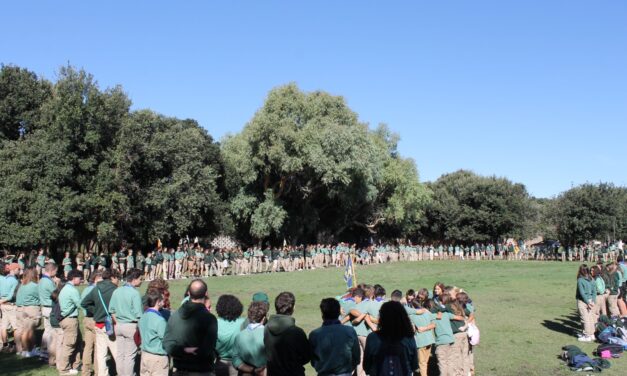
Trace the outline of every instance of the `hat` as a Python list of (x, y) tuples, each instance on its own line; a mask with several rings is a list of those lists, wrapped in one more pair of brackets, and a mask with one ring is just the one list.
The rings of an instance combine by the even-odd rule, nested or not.
[(252, 298), (252, 302), (262, 302), (269, 303), (269, 299), (267, 294), (263, 292), (258, 292), (254, 294)]
[(8, 271), (17, 270), (21, 269), (18, 263), (12, 263), (8, 265), (6, 267)]

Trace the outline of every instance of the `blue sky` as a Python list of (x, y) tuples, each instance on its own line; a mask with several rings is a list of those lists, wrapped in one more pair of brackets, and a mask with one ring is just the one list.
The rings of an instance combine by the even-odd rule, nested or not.
[(149, 108), (167, 115), (196, 119), (216, 138), (239, 131), (262, 104), (269, 89), (293, 81), (306, 91), (321, 89), (345, 97), (350, 107), (373, 126), (383, 121), (401, 135), (401, 154), (414, 158), (423, 180), (435, 180), (442, 174), (464, 168), (482, 174), (503, 176), (525, 184), (532, 195), (549, 198), (579, 183), (606, 181), (627, 186), (627, 1), (500, 1), (392, 2), (341, 1), (289, 2), (253, 1), (204, 2), (110, 1), (95, 5), (85, 1), (17, 1), (4, 3), (0, 25), (0, 62), (20, 65), (54, 81), (59, 66), (69, 63), (93, 73), (102, 87), (121, 84), (133, 100), (134, 108)]

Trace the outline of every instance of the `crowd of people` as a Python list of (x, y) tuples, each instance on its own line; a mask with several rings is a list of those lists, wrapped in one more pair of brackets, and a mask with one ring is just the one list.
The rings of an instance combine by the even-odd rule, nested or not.
[(340, 243), (336, 245), (322, 244), (303, 246), (232, 248), (206, 248), (197, 243), (182, 243), (176, 248), (160, 247), (146, 253), (128, 248), (123, 248), (110, 254), (103, 252), (65, 252), (62, 259), (56, 260), (44, 249), (12, 254), (2, 250), (0, 259), (7, 264), (17, 263), (22, 270), (33, 266), (40, 274), (45, 264), (60, 262), (64, 275), (75, 269), (83, 273), (83, 277), (86, 281), (94, 271), (108, 269), (116, 270), (124, 277), (129, 270), (136, 269), (142, 270), (145, 281), (160, 278), (167, 280), (228, 275), (244, 275), (260, 273), (289, 272), (300, 270), (343, 266), (350, 254), (354, 257), (356, 263), (364, 265), (403, 261), (454, 260), (552, 260), (590, 262), (600, 259), (604, 262), (613, 261), (624, 252), (622, 243), (610, 244), (592, 243), (571, 247), (564, 247), (556, 244), (549, 246), (542, 245), (527, 246), (523, 243), (508, 242), (501, 244), (480, 244), (464, 245), (442, 244), (436, 245), (384, 244), (359, 247), (354, 244)]
[[(264, 291), (255, 293), (247, 307), (234, 295), (221, 295), (213, 307), (205, 280), (192, 279), (177, 310), (172, 309), (168, 282), (159, 276), (150, 281), (143, 297), (138, 289), (145, 278), (145, 272), (136, 268), (127, 269), (124, 278), (119, 270), (109, 267), (96, 269), (89, 277), (89, 284), (80, 293), (78, 288), (84, 276), (77, 268), (62, 274), (56, 263), (45, 263), (40, 272), (31, 266), (22, 270), (17, 263), (1, 264), (0, 295), (2, 352), (14, 352), (23, 358), (38, 357), (57, 369), (60, 375), (108, 376), (112, 373), (122, 376), (139, 375), (168, 376), (276, 375), (295, 376), (306, 374), (304, 366), (310, 363), (318, 375), (414, 375), (426, 376), (434, 355), (441, 375), (470, 375), (474, 373), (472, 343), (476, 343), (478, 332), (475, 323), (475, 308), (467, 293), (457, 287), (436, 283), (433, 289), (395, 290), (389, 294), (383, 286), (362, 284), (349, 289), (344, 295), (322, 299), (320, 303), (321, 326), (307, 334), (297, 325), (293, 315), (296, 299), (291, 292), (282, 292), (274, 298), (275, 315), (270, 315), (270, 299)], [(44, 333), (39, 344), (34, 333), (43, 318)], [(12, 330), (13, 344), (9, 341)]]
[(576, 293), (577, 307), (581, 320), (583, 329), (578, 340), (582, 342), (595, 342), (595, 332), (596, 324), (603, 315), (615, 318), (627, 318), (627, 266), (624, 261), (624, 256), (621, 254), (613, 261), (606, 264), (601, 261), (589, 267), (587, 264), (580, 265), (577, 276), (577, 284)]

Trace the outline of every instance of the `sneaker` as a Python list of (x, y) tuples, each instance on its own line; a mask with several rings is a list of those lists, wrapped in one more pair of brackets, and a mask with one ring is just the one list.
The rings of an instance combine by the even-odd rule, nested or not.
[(30, 352), (24, 351), (23, 351), (21, 355), (23, 356), (21, 357), (27, 358), (31, 358), (32, 356)]
[(41, 356), (42, 354), (42, 353), (38, 348), (34, 348), (30, 353), (30, 356), (35, 357)]
[(592, 337), (588, 336), (583, 336), (577, 339), (579, 340), (577, 341), (582, 342), (592, 342), (595, 340)]
[(72, 369), (68, 371), (60, 374), (63, 376), (74, 376), (79, 374), (79, 371), (74, 369)]

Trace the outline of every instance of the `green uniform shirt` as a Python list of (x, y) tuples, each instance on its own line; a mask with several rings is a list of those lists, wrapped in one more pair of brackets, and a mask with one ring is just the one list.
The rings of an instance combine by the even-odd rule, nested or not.
[(6, 276), (2, 284), (0, 291), (0, 299), (5, 299), (11, 302), (16, 288), (18, 284), (16, 277), (12, 275), (7, 275), (9, 276)]
[(140, 293), (135, 288), (128, 284), (116, 289), (113, 293), (109, 305), (109, 310), (110, 314), (115, 314), (116, 321), (122, 323), (128, 323), (137, 322), (142, 315), (142, 310), (143, 308)]
[(59, 294), (58, 299), (61, 311), (61, 317), (78, 317), (78, 308), (81, 302), (80, 295), (78, 290), (75, 286), (70, 283), (66, 283)]
[(34, 282), (31, 282), (27, 284), (20, 286), (19, 290), (18, 290), (16, 298), (16, 305), (21, 307), (24, 306), (39, 306), (40, 304), (39, 295), (38, 284)]
[(220, 359), (231, 360), (233, 359), (233, 349), (236, 336), (240, 332), (244, 318), (240, 317), (233, 321), (228, 321), (221, 318), (217, 318), (218, 324), (218, 336), (216, 346), (216, 352)]
[[(435, 332), (435, 345), (442, 345), (451, 344), (455, 342), (454, 337), (450, 321), (453, 315), (448, 312), (443, 312), (441, 319), (435, 319), (435, 325), (436, 323)], [(435, 314), (434, 317), (438, 317)]]
[(264, 338), (264, 326), (260, 324), (250, 324), (235, 336), (234, 344), (232, 352), (232, 358), (233, 366), (236, 368), (243, 364), (247, 364), (256, 368), (266, 366), (267, 360), (265, 353)]
[(40, 280), (38, 285), (38, 289), (40, 304), (44, 307), (52, 307), (52, 303), (51, 296), (52, 292), (56, 289), (56, 286), (52, 279), (47, 276), (43, 276)]
[(37, 257), (37, 265), (42, 268), (45, 266), (45, 256), (41, 255)]
[(360, 362), (360, 348), (358, 339), (354, 330), (345, 326), (340, 325), (340, 321), (325, 321), (321, 327), (312, 331), (309, 335), (309, 341), (312, 347), (313, 355), (311, 363), (319, 375), (342, 374), (350, 374)]
[(167, 326), (167, 322), (159, 312), (148, 308), (140, 318), (138, 326), (142, 340), (141, 345), (141, 350), (157, 355), (168, 355), (163, 347), (163, 340)]
[[(93, 290), (94, 286), (95, 285), (91, 284), (84, 289), (81, 294), (81, 303), (85, 297)], [(83, 315), (89, 317), (93, 317), (93, 315), (88, 315), (87, 310), (83, 308), (81, 308), (83, 312)]]
[[(408, 310), (409, 317), (412, 323), (416, 328), (420, 327), (424, 327), (428, 326), (436, 321), (436, 316), (429, 312), (419, 315), (414, 312), (417, 310), (413, 309)], [(415, 339), (417, 348), (422, 348), (434, 344), (435, 340), (433, 330), (429, 330), (424, 332), (420, 333), (416, 330)], [(409, 313), (413, 310), (413, 314)]]
[[(367, 336), (369, 332), (369, 330), (365, 320), (364, 318), (357, 326), (353, 325), (354, 328), (356, 332), (357, 336)], [(359, 311), (361, 315), (362, 314), (367, 313), (371, 303), (371, 301), (367, 300), (365, 300), (355, 305), (353, 309)]]

